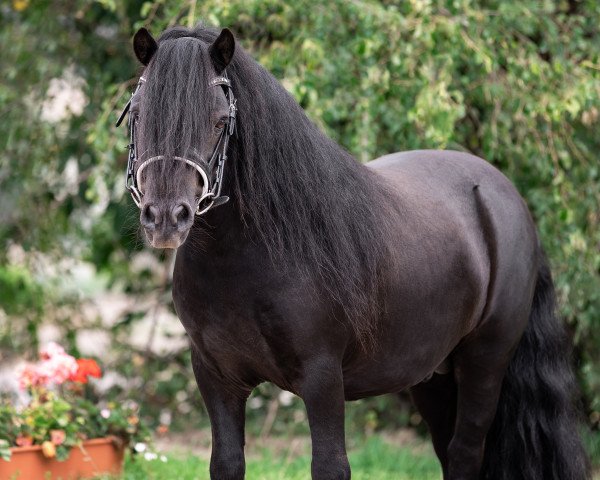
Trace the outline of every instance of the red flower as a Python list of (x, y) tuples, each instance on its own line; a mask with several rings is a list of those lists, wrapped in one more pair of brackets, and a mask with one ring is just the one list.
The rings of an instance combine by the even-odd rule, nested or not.
[(158, 426), (156, 430), (159, 435), (166, 435), (169, 431), (169, 426), (167, 425), (162, 424)]
[(84, 383), (88, 383), (88, 377), (91, 376), (96, 378), (100, 378), (102, 374), (101, 370), (95, 360), (91, 359), (83, 359), (77, 359), (77, 371), (71, 375), (70, 380), (75, 382)]

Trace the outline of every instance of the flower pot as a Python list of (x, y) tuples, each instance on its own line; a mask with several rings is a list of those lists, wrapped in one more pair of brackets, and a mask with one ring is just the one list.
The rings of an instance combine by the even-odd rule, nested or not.
[(88, 478), (103, 474), (122, 474), (124, 452), (124, 448), (117, 443), (114, 438), (108, 437), (84, 441), (81, 446), (72, 448), (68, 459), (61, 462), (53, 458), (46, 458), (42, 452), (42, 447), (38, 445), (26, 447), (19, 447), (11, 448), (12, 456), (9, 462), (0, 459), (0, 480), (72, 480)]

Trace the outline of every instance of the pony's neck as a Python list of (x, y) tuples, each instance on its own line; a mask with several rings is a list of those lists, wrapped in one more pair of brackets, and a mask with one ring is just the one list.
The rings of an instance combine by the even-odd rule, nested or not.
[[(252, 60), (251, 64), (245, 67), (253, 67), (252, 80), (244, 82), (243, 87), (248, 93), (244, 92), (244, 97), (239, 100), (242, 119), (242, 136), (248, 129), (244, 128), (248, 121), (252, 124), (252, 139), (244, 138), (243, 143), (248, 146), (248, 139), (253, 143), (254, 152), (245, 151), (246, 154), (253, 154), (263, 159), (260, 163), (292, 170), (301, 170), (304, 164), (318, 169), (355, 168), (364, 168), (349, 153), (328, 137), (309, 119), (304, 111), (292, 96), (271, 73)], [(245, 111), (253, 116), (249, 119), (245, 116)]]
[[(292, 212), (306, 220), (312, 215), (327, 214), (321, 208), (326, 204), (356, 195), (360, 197), (362, 191), (367, 196), (371, 184), (370, 173), (347, 152), (323, 133), (307, 116), (294, 99), (271, 74), (242, 52), (242, 60), (231, 65), (232, 84), (238, 100), (237, 134), (233, 142), (232, 155), (237, 200), (242, 214), (270, 228), (281, 222), (291, 220), (287, 214)], [(317, 196), (322, 202), (315, 202)]]

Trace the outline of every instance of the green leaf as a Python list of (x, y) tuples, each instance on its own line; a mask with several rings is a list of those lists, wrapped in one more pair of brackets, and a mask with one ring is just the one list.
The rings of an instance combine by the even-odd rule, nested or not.
[(10, 445), (7, 440), (1, 439), (0, 440), (0, 458), (1, 458), (6, 461), (10, 461), (11, 457), (11, 454)]

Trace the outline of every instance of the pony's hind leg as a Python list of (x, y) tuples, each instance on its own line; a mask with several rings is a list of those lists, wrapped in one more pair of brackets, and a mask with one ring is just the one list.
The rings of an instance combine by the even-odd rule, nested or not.
[(421, 415), (427, 424), (431, 435), (434, 448), (443, 469), (444, 479), (448, 478), (448, 462), (447, 449), (453, 435), (456, 416), (456, 385), (453, 375), (449, 373), (443, 375), (435, 373), (430, 379), (411, 388), (411, 394), (414, 402)]
[(448, 480), (477, 480), (482, 466), (486, 436), (494, 418), (506, 370), (518, 339), (518, 334), (514, 340), (497, 336), (498, 332), (486, 331), (491, 329), (483, 328), (483, 331), (475, 332), (465, 339), (453, 355), (454, 376), (457, 387), (457, 407), (454, 434), (448, 446)]

